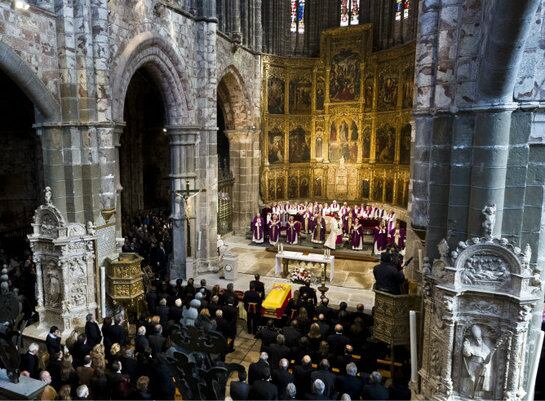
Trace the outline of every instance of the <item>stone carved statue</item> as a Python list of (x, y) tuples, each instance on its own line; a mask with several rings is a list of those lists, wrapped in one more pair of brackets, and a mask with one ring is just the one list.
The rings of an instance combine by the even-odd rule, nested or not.
[(464, 338), (462, 348), (465, 372), (464, 378), (462, 384), (462, 390), (465, 395), (472, 398), (485, 396), (485, 393), (492, 390), (492, 371), (493, 373), (492, 358), (496, 348), (492, 349), (483, 337), (481, 328), (478, 324), (474, 324), (471, 328), (470, 333)]
[(486, 237), (491, 237), (494, 229), (496, 217), (496, 206), (497, 205), (493, 204), (491, 205), (487, 205), (483, 208), (482, 212), (485, 220), (483, 221), (482, 226)]
[(52, 205), (51, 199), (52, 197), (52, 192), (50, 187), (48, 185), (44, 190), (44, 195), (45, 205), (48, 206)]

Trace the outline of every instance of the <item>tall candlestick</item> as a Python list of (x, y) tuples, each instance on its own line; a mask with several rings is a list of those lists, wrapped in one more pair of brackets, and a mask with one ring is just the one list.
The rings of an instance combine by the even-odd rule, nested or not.
[(409, 313), (410, 321), (410, 351), (411, 373), (411, 385), (414, 390), (417, 382), (418, 372), (417, 345), (416, 320), (416, 311), (410, 309)]

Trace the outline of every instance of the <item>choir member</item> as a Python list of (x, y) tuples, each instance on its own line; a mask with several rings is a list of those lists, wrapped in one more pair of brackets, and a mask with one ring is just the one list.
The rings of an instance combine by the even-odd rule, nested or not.
[(286, 232), (286, 240), (287, 244), (294, 245), (298, 243), (299, 236), (299, 232), (301, 228), (301, 223), (295, 220), (293, 216), (289, 216), (288, 224)]
[(251, 225), (252, 235), (252, 241), (255, 243), (263, 243), (264, 241), (264, 225), (263, 218), (259, 215), (261, 214), (257, 213), (252, 221)]
[(277, 244), (280, 237), (280, 222), (277, 214), (273, 214), (271, 220), (269, 224), (269, 243), (273, 246)]
[(312, 233), (312, 237), (311, 241), (314, 243), (323, 243), (325, 239), (326, 223), (324, 217), (317, 213), (316, 213), (313, 218), (314, 220)]
[(355, 219), (355, 223), (351, 228), (351, 238), (350, 236), (351, 242), (350, 240), (351, 244), (353, 250), (363, 250), (363, 227), (360, 223), (359, 219), (357, 218)]

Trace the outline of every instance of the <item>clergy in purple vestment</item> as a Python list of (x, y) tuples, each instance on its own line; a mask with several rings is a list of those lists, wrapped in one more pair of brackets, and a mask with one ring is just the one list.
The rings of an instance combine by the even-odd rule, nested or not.
[(252, 235), (252, 241), (255, 243), (263, 243), (264, 241), (264, 223), (263, 219), (260, 215), (258, 212), (252, 221), (251, 225)]
[(401, 229), (399, 222), (396, 223), (396, 228), (390, 231), (389, 236), (389, 243), (392, 244), (396, 245), (399, 249), (404, 249), (405, 247), (405, 231), (402, 227)]
[(272, 217), (271, 221), (269, 223), (269, 243), (273, 246), (277, 244), (280, 236), (280, 222), (277, 214), (273, 214)]
[(387, 243), (387, 237), (388, 235), (386, 227), (384, 221), (381, 221), (379, 226), (375, 228), (374, 237), (374, 253), (377, 254), (381, 253), (382, 251), (386, 249)]
[(363, 248), (363, 226), (360, 224), (359, 219), (355, 218), (355, 224), (352, 226), (351, 231), (351, 245), (353, 250), (362, 250)]
[(298, 243), (299, 233), (299, 232), (301, 228), (301, 223), (297, 221), (295, 221), (294, 216), (290, 216), (288, 221), (288, 225), (286, 231), (286, 240), (287, 244), (289, 244), (294, 245)]

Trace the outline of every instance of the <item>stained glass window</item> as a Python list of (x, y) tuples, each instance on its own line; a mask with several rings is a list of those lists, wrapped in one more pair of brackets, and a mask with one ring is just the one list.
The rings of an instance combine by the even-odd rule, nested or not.
[(341, 9), (340, 26), (342, 27), (351, 25), (355, 25), (359, 24), (359, 6), (360, 0), (341, 0)]
[(407, 19), (409, 17), (410, 1), (411, 0), (396, 0), (395, 7), (395, 19), (396, 21), (400, 21), (403, 16), (403, 19)]
[(290, 30), (294, 33), (304, 33), (304, 14), (305, 0), (291, 0), (291, 26)]

